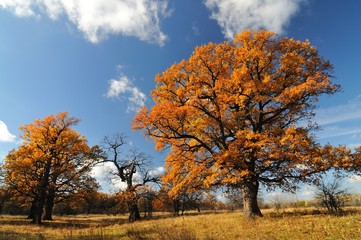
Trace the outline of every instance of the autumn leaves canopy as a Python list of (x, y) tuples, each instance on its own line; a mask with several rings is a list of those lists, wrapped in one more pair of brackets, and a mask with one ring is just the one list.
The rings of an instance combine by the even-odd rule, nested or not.
[(4, 167), (6, 171), (6, 176), (5, 181), (12, 191), (20, 197), (29, 198), (32, 202), (31, 212), (29, 216), (37, 224), (41, 223), (44, 205), (46, 210), (44, 218), (50, 221), (53, 208), (56, 201), (61, 201), (70, 194), (87, 187), (88, 183), (94, 181), (89, 175), (90, 169), (96, 164), (100, 149), (96, 146), (92, 148), (88, 146), (86, 138), (71, 128), (79, 122), (78, 118), (69, 117), (67, 112), (62, 112), (55, 115), (51, 115), (43, 119), (39, 119), (30, 124), (20, 127), (23, 132), (22, 137), (22, 143), (17, 150), (12, 150), (6, 157)]
[(144, 106), (133, 121), (133, 129), (142, 129), (146, 135), (155, 141), (157, 149), (171, 148), (166, 160), (167, 173), (163, 179), (173, 185), (171, 192), (174, 196), (183, 189), (189, 189), (201, 187), (230, 186), (242, 189), (246, 216), (261, 215), (257, 205), (257, 194), (260, 181), (270, 187), (276, 185), (288, 189), (294, 186), (292, 181), (305, 180), (313, 173), (324, 171), (342, 162), (350, 164), (351, 158), (345, 159), (349, 152), (343, 147), (321, 146), (315, 141), (311, 131), (316, 127), (311, 121), (319, 95), (332, 94), (339, 90), (339, 86), (330, 81), (332, 67), (330, 63), (319, 55), (316, 49), (307, 41), (303, 42), (287, 38), (279, 38), (273, 33), (266, 31), (253, 31), (247, 30), (236, 36), (233, 43), (226, 42), (218, 44), (210, 43), (196, 48), (191, 57), (173, 65), (164, 72), (156, 76), (157, 87), (152, 93), (155, 104), (150, 110)]

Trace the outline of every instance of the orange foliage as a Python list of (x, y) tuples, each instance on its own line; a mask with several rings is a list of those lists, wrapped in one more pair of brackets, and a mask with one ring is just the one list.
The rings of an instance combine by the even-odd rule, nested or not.
[(167, 172), (163, 179), (174, 186), (170, 194), (175, 194), (190, 185), (202, 185), (206, 187), (228, 185), (244, 188), (258, 187), (258, 183), (262, 182), (269, 186), (277, 185), (289, 189), (291, 180), (305, 180), (310, 174), (339, 166), (346, 166), (350, 163), (349, 152), (345, 147), (319, 146), (310, 132), (315, 125), (304, 126), (299, 122), (311, 120), (318, 97), (323, 94), (332, 94), (339, 90), (339, 86), (330, 82), (331, 63), (318, 55), (317, 50), (307, 41), (303, 42), (287, 38), (278, 38), (273, 32), (248, 30), (236, 35), (233, 43), (226, 42), (218, 44), (211, 43), (197, 47), (190, 58), (175, 64), (162, 73), (156, 76), (157, 87), (152, 93), (155, 104), (150, 110), (144, 107), (140, 110), (133, 121), (133, 129), (143, 129), (146, 136), (156, 141), (156, 149), (163, 149), (170, 146), (171, 150), (166, 160)]
[(35, 120), (34, 123), (19, 127), (23, 132), (21, 137), (23, 141), (18, 148), (13, 150), (7, 155), (4, 166), (6, 173), (5, 181), (10, 187), (18, 192), (22, 195), (32, 198), (39, 198), (40, 191), (44, 188), (48, 191), (52, 189), (58, 197), (73, 191), (77, 188), (81, 188), (82, 182), (92, 166), (97, 148), (90, 148), (87, 144), (87, 140), (76, 131), (70, 128), (79, 122), (78, 118), (69, 117), (67, 112), (62, 112), (55, 115), (51, 115), (42, 119)]

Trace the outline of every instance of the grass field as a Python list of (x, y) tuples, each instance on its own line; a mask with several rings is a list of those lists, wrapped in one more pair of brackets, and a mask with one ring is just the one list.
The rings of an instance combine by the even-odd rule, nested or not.
[(16, 240), (21, 239), (52, 239), (106, 240), (111, 239), (155, 239), (159, 240), (204, 239), (209, 240), (228, 239), (305, 239), (309, 240), (330, 239), (361, 239), (361, 212), (357, 211), (341, 216), (332, 216), (304, 210), (273, 211), (264, 210), (265, 217), (247, 221), (243, 220), (240, 212), (220, 212), (193, 214), (185, 216), (175, 217), (160, 215), (150, 220), (144, 220), (134, 223), (127, 223), (127, 216), (86, 215), (67, 217), (55, 216), (55, 221), (45, 222), (43, 226), (35, 226), (22, 216), (0, 216), (0, 239)]

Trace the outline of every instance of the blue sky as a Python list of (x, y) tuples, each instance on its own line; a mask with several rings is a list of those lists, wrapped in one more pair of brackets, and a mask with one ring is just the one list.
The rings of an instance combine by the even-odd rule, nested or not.
[[(154, 156), (154, 166), (162, 166), (164, 155), (153, 151), (153, 143), (145, 140), (140, 132), (131, 132), (130, 123), (137, 109), (144, 104), (151, 106), (150, 91), (155, 88), (154, 76), (168, 68), (172, 64), (189, 57), (196, 46), (210, 42), (230, 41), (235, 33), (247, 28), (265, 28), (276, 32), (281, 35), (301, 40), (309, 39), (312, 45), (316, 46), (322, 56), (331, 61), (335, 68), (334, 81), (342, 86), (343, 91), (334, 95), (320, 98), (316, 119), (323, 129), (318, 135), (320, 143), (342, 144), (351, 147), (361, 145), (361, 4), (359, 0), (340, 1), (336, 0), (205, 0), (201, 1), (187, 0), (72, 0), (0, 0), (0, 160), (19, 143), (19, 126), (27, 124), (51, 114), (66, 111), (82, 120), (76, 129), (87, 137), (91, 145), (98, 144), (104, 136), (118, 132), (125, 133), (134, 146)], [(351, 183), (355, 188), (361, 184), (361, 177)], [(99, 170), (97, 176), (103, 175), (104, 171)]]

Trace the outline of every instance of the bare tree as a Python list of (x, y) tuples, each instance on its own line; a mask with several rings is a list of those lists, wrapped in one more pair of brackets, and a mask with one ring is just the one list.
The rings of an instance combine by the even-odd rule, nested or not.
[(222, 195), (227, 199), (227, 202), (231, 211), (233, 212), (234, 210), (238, 208), (242, 209), (243, 207), (243, 200), (242, 193), (241, 189), (229, 187), (227, 187), (224, 191)]
[(280, 210), (287, 201), (285, 196), (283, 195), (285, 194), (275, 192), (270, 199), (270, 202), (272, 202), (276, 210)]
[(203, 200), (205, 192), (201, 190), (197, 190), (191, 191), (184, 190), (178, 194), (176, 198), (173, 198), (172, 203), (174, 211), (174, 214), (177, 215), (181, 214), (183, 216), (184, 212), (190, 209), (195, 209), (199, 212), (201, 212), (200, 207), (201, 204)]
[(103, 162), (111, 162), (116, 169), (114, 174), (117, 178), (126, 183), (126, 188), (123, 193), (130, 215), (129, 216), (129, 223), (140, 219), (140, 215), (139, 211), (138, 202), (141, 196), (137, 191), (138, 188), (144, 186), (149, 183), (158, 183), (160, 180), (160, 176), (154, 176), (151, 172), (149, 167), (150, 165), (150, 156), (134, 148), (130, 149), (125, 154), (123, 151), (127, 144), (125, 135), (121, 134), (117, 134), (110, 137), (106, 136), (103, 141), (104, 158)]
[(342, 208), (349, 195), (349, 190), (346, 186), (345, 188), (343, 181), (338, 176), (331, 181), (325, 182), (327, 181), (322, 180), (318, 183), (316, 185), (316, 190), (315, 194), (316, 196), (316, 200), (318, 200), (321, 205), (327, 208), (328, 212), (335, 214), (339, 214), (342, 213)]

